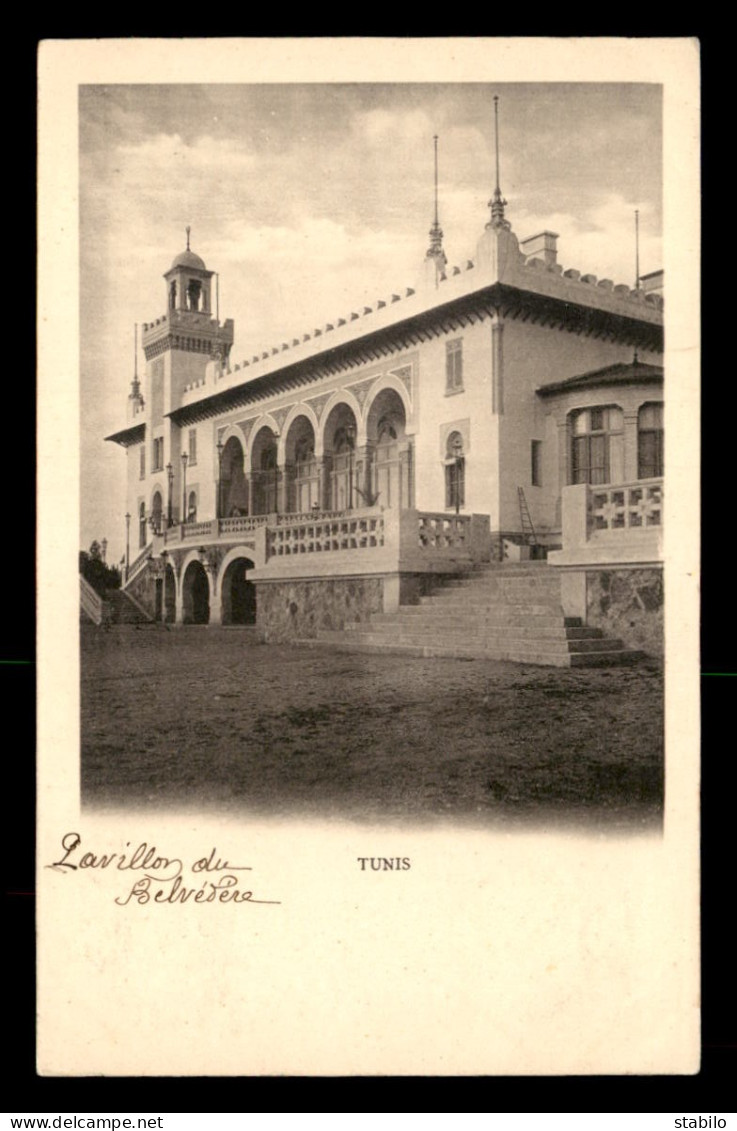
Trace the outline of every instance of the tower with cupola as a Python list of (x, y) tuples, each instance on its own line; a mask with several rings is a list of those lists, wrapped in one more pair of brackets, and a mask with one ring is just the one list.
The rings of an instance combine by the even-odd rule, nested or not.
[[(198, 510), (202, 490), (209, 492), (212, 484), (195, 484), (185, 497), (182, 492), (186, 485), (186, 466), (182, 468), (182, 456), (193, 468), (197, 461), (196, 435), (182, 433), (169, 415), (181, 406), (185, 390), (205, 383), (207, 366), (214, 360), (226, 368), (234, 336), (234, 324), (231, 318), (221, 323), (218, 317), (215, 274), (190, 247), (190, 228), (187, 227), (186, 249), (176, 256), (169, 269), (164, 273), (166, 302), (165, 313), (151, 322), (142, 324), (142, 342), (146, 371), (146, 445), (145, 460), (148, 495), (173, 496), (172, 509), (174, 519), (191, 517), (192, 508)], [(147, 499), (147, 512), (154, 508)], [(201, 456), (205, 445), (199, 444)]]

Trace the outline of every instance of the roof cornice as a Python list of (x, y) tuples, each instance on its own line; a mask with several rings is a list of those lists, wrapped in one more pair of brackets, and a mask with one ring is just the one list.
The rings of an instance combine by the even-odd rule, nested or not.
[[(663, 347), (662, 318), (652, 321), (653, 308), (646, 308), (649, 318), (638, 317), (641, 308), (632, 303), (630, 312), (618, 312), (495, 281), (490, 285), (418, 312), (380, 328), (373, 329), (327, 349), (320, 350), (286, 365), (282, 353), (262, 359), (265, 364), (274, 363), (274, 367), (237, 384), (230, 384), (204, 397), (199, 397), (172, 410), (168, 415), (178, 425), (211, 418), (233, 408), (244, 406), (314, 383), (319, 380), (415, 348), (421, 343), (489, 318), (518, 319), (531, 324), (553, 326), (592, 337), (611, 340), (645, 350), (661, 351)], [(231, 370), (221, 381), (223, 385), (235, 375)]]

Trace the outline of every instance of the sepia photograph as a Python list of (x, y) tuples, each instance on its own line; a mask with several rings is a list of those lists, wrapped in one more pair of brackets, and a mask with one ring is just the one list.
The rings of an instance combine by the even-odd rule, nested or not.
[(686, 202), (698, 198), (698, 46), (687, 40), (61, 40), (42, 45), (39, 74), (39, 405), (38, 1072), (52, 1076), (612, 1075), (698, 1072), (698, 261), (699, 235)]
[(330, 814), (361, 821), (458, 819), (487, 824), (587, 822), (636, 831), (660, 826), (663, 801), (663, 423), (662, 86), (655, 83), (319, 84), (80, 85), (80, 285), (82, 796), (84, 806), (221, 807), (233, 813)]

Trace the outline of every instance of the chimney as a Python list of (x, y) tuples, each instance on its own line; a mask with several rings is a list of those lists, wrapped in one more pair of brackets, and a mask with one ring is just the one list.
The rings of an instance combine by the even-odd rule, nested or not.
[(558, 234), (548, 231), (544, 231), (520, 242), (520, 249), (526, 260), (533, 258), (541, 258), (548, 267), (557, 264), (557, 244)]
[(640, 288), (646, 295), (651, 293), (663, 296), (664, 286), (664, 273), (663, 268), (640, 277)]

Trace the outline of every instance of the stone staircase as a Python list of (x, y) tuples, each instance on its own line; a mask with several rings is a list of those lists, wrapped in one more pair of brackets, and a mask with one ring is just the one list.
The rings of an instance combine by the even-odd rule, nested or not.
[(343, 650), (366, 652), (390, 652), (424, 657), (441, 656), (480, 658), (565, 667), (611, 666), (636, 662), (643, 654), (626, 648), (621, 640), (606, 638), (599, 629), (584, 626), (579, 618), (565, 617), (562, 611), (559, 572), (543, 561), (498, 565), (484, 565), (465, 577), (448, 581), (439, 591), (421, 599), (419, 605), (401, 606), (395, 614), (373, 614), (369, 621), (346, 625), (345, 631), (320, 631), (315, 643), (336, 646)]
[(139, 625), (151, 623), (154, 619), (144, 611), (125, 590), (108, 590), (105, 600), (108, 606), (110, 617), (110, 623), (117, 624), (130, 624)]

